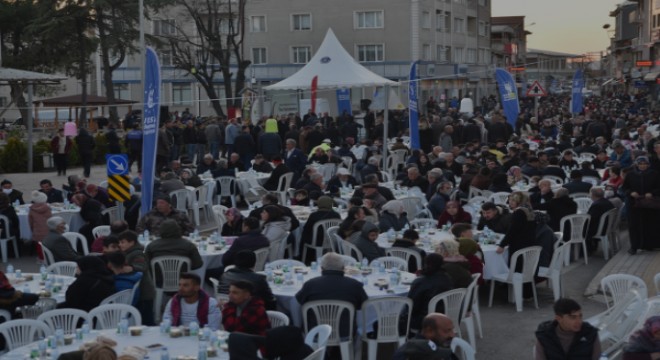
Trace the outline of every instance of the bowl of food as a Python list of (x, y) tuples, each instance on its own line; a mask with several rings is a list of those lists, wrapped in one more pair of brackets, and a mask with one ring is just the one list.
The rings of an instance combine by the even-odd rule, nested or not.
[(133, 326), (129, 327), (129, 329), (131, 336), (141, 336), (143, 331), (143, 327), (141, 326)]

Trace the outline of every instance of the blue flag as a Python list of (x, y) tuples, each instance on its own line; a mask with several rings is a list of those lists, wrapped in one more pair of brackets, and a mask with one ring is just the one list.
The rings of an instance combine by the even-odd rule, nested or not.
[(336, 91), (338, 114), (343, 114), (344, 110), (350, 115), (352, 115), (352, 110), (350, 94), (350, 89), (338, 89)]
[(583, 109), (583, 105), (582, 90), (584, 86), (584, 79), (582, 70), (578, 69), (575, 73), (573, 78), (572, 87), (572, 103), (571, 112), (575, 114), (581, 113)]
[(409, 121), (410, 143), (411, 149), (420, 149), (419, 119), (418, 102), (418, 86), (417, 67), (418, 61), (414, 61), (411, 66), (409, 80), (409, 89), (408, 93), (409, 101)]
[(500, 95), (502, 107), (508, 122), (513, 126), (514, 126), (520, 111), (516, 84), (511, 74), (505, 70), (498, 67), (495, 72), (496, 79)]
[(141, 215), (145, 214), (152, 208), (156, 155), (159, 126), (160, 96), (161, 79), (160, 76), (160, 66), (156, 52), (151, 48), (147, 46), (145, 59), (144, 94), (143, 129), (143, 149), (142, 158)]

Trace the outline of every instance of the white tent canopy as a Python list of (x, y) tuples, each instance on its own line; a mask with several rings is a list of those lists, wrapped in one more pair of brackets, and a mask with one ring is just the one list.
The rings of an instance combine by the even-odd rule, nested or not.
[(293, 75), (275, 84), (265, 87), (265, 90), (290, 90), (311, 88), (312, 79), (318, 75), (317, 85), (318, 89), (328, 89), (362, 87), (390, 85), (396, 85), (397, 83), (375, 74), (357, 62), (342, 46), (330, 28), (329, 28), (323, 41), (317, 52), (305, 66)]

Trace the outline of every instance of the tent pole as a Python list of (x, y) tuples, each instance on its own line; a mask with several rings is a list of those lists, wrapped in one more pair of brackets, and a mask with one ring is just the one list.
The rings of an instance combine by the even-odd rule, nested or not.
[(33, 120), (32, 116), (33, 112), (33, 83), (28, 83), (28, 110), (26, 127), (27, 129), (27, 137), (28, 145), (27, 143), (28, 157), (28, 166), (27, 170), (29, 174), (33, 172)]
[(388, 165), (387, 159), (388, 151), (388, 144), (389, 110), (389, 98), (390, 86), (385, 84), (384, 89), (384, 115), (383, 122), (384, 128), (383, 143), (383, 166), (385, 171), (388, 171), (387, 167)]

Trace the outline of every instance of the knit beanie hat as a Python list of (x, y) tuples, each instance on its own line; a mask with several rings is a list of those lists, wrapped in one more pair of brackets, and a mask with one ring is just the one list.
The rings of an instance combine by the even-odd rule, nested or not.
[(161, 223), (160, 228), (160, 232), (161, 238), (166, 239), (176, 239), (182, 237), (182, 232), (180, 227), (175, 220), (166, 220)]
[(317, 205), (319, 209), (324, 209), (329, 210), (327, 209), (332, 209), (333, 201), (331, 197), (325, 196), (320, 196), (317, 201)]

